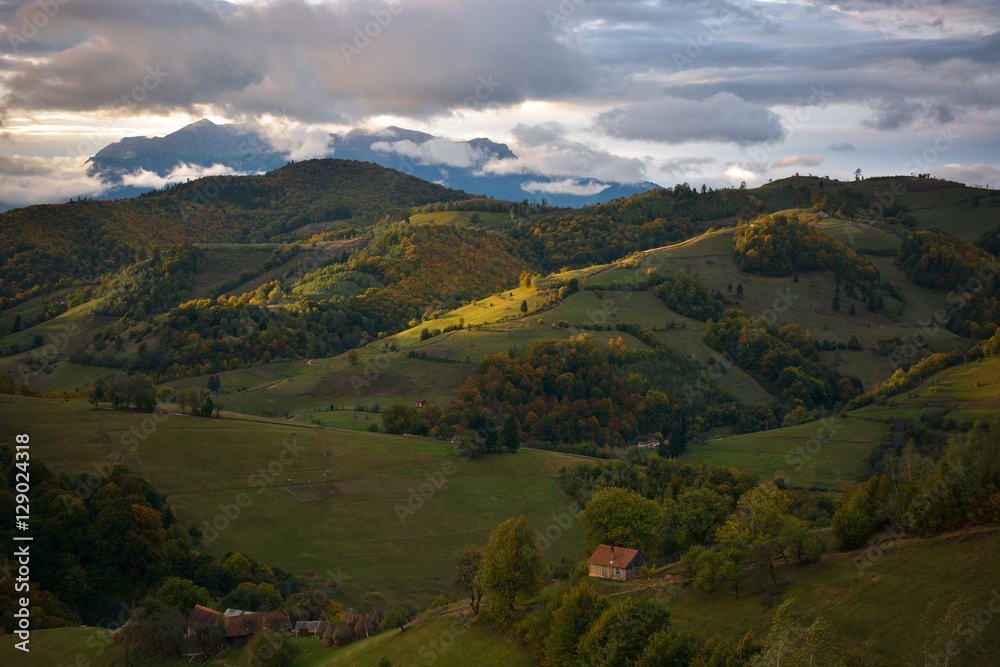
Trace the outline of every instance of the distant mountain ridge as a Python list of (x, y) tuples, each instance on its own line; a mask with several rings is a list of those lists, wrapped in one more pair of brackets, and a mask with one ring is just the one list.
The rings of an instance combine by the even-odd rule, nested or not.
[[(492, 161), (517, 158), (507, 145), (483, 137), (457, 142), (418, 131), (393, 126), (373, 131), (357, 129), (341, 134), (330, 134), (326, 157), (372, 162), (454, 189), (514, 201), (547, 199), (550, 204), (564, 206), (583, 206), (650, 190), (660, 186), (650, 182), (632, 183), (607, 182), (590, 179), (574, 179), (578, 189), (597, 190), (592, 194), (575, 194), (563, 192), (528, 192), (521, 185), (530, 182), (558, 190), (554, 184), (566, 179), (531, 173), (501, 174), (483, 172), (483, 166)], [(287, 154), (276, 150), (255, 126), (247, 124), (220, 125), (203, 119), (163, 137), (128, 137), (103, 148), (89, 160), (89, 173), (102, 179), (110, 188), (101, 198), (118, 198), (134, 196), (150, 188), (127, 183), (127, 176), (146, 171), (166, 179), (181, 165), (204, 168), (221, 165), (239, 173), (261, 173), (270, 171), (288, 163)]]

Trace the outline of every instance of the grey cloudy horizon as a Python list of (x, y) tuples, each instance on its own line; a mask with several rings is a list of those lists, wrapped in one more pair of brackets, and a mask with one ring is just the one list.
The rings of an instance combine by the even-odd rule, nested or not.
[[(687, 0), (628, 2), (621, 0), (329, 0), (222, 1), (218, 0), (0, 0), (0, 202), (57, 201), (101, 187), (80, 171), (85, 158), (121, 137), (163, 135), (205, 116), (216, 122), (257, 123), (295, 160), (324, 153), (327, 133), (392, 125), (424, 131), (445, 138), (431, 147), (386, 144), (386, 150), (443, 156), (462, 165), (472, 159), (447, 142), (483, 137), (508, 144), (519, 158), (486, 165), (486, 172), (543, 174), (559, 179), (570, 192), (584, 180), (734, 185), (745, 179), (751, 186), (800, 171), (846, 179), (859, 167), (866, 175), (926, 172), (970, 184), (1000, 186), (1000, 11), (995, 0)], [(942, 131), (952, 139), (943, 152), (933, 148)]]

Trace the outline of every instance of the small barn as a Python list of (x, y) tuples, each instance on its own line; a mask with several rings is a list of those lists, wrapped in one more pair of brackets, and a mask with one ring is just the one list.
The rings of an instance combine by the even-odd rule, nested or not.
[(597, 547), (588, 561), (589, 576), (623, 581), (631, 579), (639, 575), (641, 568), (648, 562), (640, 551), (632, 549), (601, 544)]
[(293, 634), (296, 636), (315, 636), (320, 623), (319, 619), (314, 621), (297, 621), (293, 629)]
[(417, 399), (414, 403), (415, 407), (420, 408), (424, 407), (427, 405), (427, 401), (424, 399)]

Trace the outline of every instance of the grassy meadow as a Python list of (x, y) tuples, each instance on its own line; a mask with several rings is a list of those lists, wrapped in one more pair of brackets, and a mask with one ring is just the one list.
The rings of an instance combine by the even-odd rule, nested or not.
[[(23, 399), (0, 397), (1, 439), (23, 431), (32, 437), (32, 453), (56, 472), (71, 474), (91, 471), (122, 450), (128, 466), (167, 495), (181, 521), (190, 526), (214, 525), (219, 534), (206, 549), (218, 557), (237, 550), (301, 576), (313, 571), (318, 585), (334, 579), (341, 586), (334, 599), (366, 609), (403, 601), (422, 607), (439, 594), (449, 593), (452, 558), (468, 544), (483, 544), (489, 531), (506, 518), (523, 514), (541, 531), (553, 523), (552, 515), (566, 512), (572, 500), (561, 492), (556, 481), (560, 468), (578, 463), (578, 457), (529, 450), (466, 462), (454, 454), (450, 444), (438, 440), (296, 426), (296, 437), (290, 437), (292, 426), (265, 422), (172, 415), (155, 415), (93, 408), (81, 400)], [(544, 556), (549, 560), (582, 558), (582, 530), (575, 522)], [(123, 439), (134, 428), (145, 437), (132, 452)]]

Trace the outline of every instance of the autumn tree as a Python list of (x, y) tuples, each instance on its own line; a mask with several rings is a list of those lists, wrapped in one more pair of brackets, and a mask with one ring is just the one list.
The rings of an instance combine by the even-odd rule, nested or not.
[(478, 614), (483, 593), (483, 589), (477, 581), (477, 576), (480, 566), (482, 555), (482, 547), (476, 546), (467, 546), (455, 561), (455, 568), (451, 580), (452, 586), (468, 596), (470, 605), (474, 614)]
[(466, 458), (478, 458), (487, 452), (486, 444), (486, 440), (478, 431), (471, 429), (467, 429), (459, 436), (458, 449), (459, 454)]
[(648, 500), (632, 490), (615, 487), (609, 487), (598, 491), (580, 514), (579, 519), (586, 532), (588, 550), (593, 551), (598, 545), (603, 544), (639, 549), (650, 553), (655, 547), (655, 540), (665, 518), (664, 508), (654, 501)]
[(300, 651), (299, 647), (290, 641), (290, 637), (283, 633), (271, 630), (265, 630), (254, 637), (244, 651), (241, 663), (244, 667), (258, 667), (264, 665), (268, 667), (291, 667), (296, 657)]
[(597, 665), (632, 665), (641, 659), (651, 636), (670, 627), (670, 615), (664, 602), (655, 597), (645, 594), (641, 596), (630, 596), (613, 606), (608, 607), (591, 626), (586, 634), (580, 641), (578, 649), (580, 664)]
[(716, 527), (722, 524), (728, 516), (730, 509), (729, 499), (713, 490), (705, 488), (691, 489), (684, 490), (678, 497), (673, 507), (674, 518), (676, 522), (684, 531), (690, 539), (701, 545), (709, 541)]
[(187, 579), (176, 577), (166, 577), (160, 583), (154, 594), (159, 599), (166, 604), (179, 610), (186, 615), (198, 604), (208, 606), (211, 602), (211, 597), (208, 590)]
[(590, 584), (585, 581), (563, 595), (559, 606), (552, 614), (548, 635), (544, 644), (545, 664), (554, 667), (572, 667), (579, 664), (580, 657), (578, 651), (579, 642), (591, 626), (601, 615), (609, 605), (608, 600), (594, 592)]
[(405, 631), (405, 627), (413, 618), (413, 613), (411, 609), (401, 604), (395, 604), (386, 612), (381, 625), (386, 628), (393, 627), (398, 627), (401, 631)]
[(125, 631), (127, 644), (140, 656), (148, 657), (157, 656), (162, 661), (179, 658), (184, 634), (184, 618), (180, 612), (153, 597), (145, 597), (133, 611), (131, 618), (133, 622)]
[(191, 410), (191, 414), (196, 414), (200, 409), (202, 404), (200, 391), (196, 388), (190, 387), (184, 390), (184, 402)]
[(804, 530), (801, 522), (787, 513), (792, 501), (790, 494), (770, 484), (761, 484), (742, 495), (737, 504), (737, 509), (725, 524), (718, 530), (717, 538), (724, 547), (732, 551), (727, 559), (738, 560), (737, 554), (744, 555), (755, 572), (762, 588), (769, 590), (778, 584), (774, 566), (774, 559), (779, 556), (787, 556), (785, 552), (794, 535)]
[(536, 591), (541, 583), (539, 556), (535, 547), (534, 537), (524, 515), (504, 521), (492, 531), (482, 551), (481, 561), (475, 581), (485, 592), (490, 604), (490, 615), (500, 623), (506, 623), (513, 617), (517, 595)]
[(385, 433), (402, 434), (410, 431), (411, 423), (417, 419), (419, 415), (417, 408), (413, 406), (405, 404), (396, 404), (386, 407), (381, 414), (381, 418)]
[(795, 598), (788, 598), (775, 611), (769, 633), (763, 641), (763, 651), (754, 656), (750, 664), (754, 667), (809, 667), (813, 665), (831, 665), (842, 664), (842, 658), (829, 645), (832, 634), (832, 627), (822, 614), (818, 614), (808, 627), (804, 627), (791, 613)]

